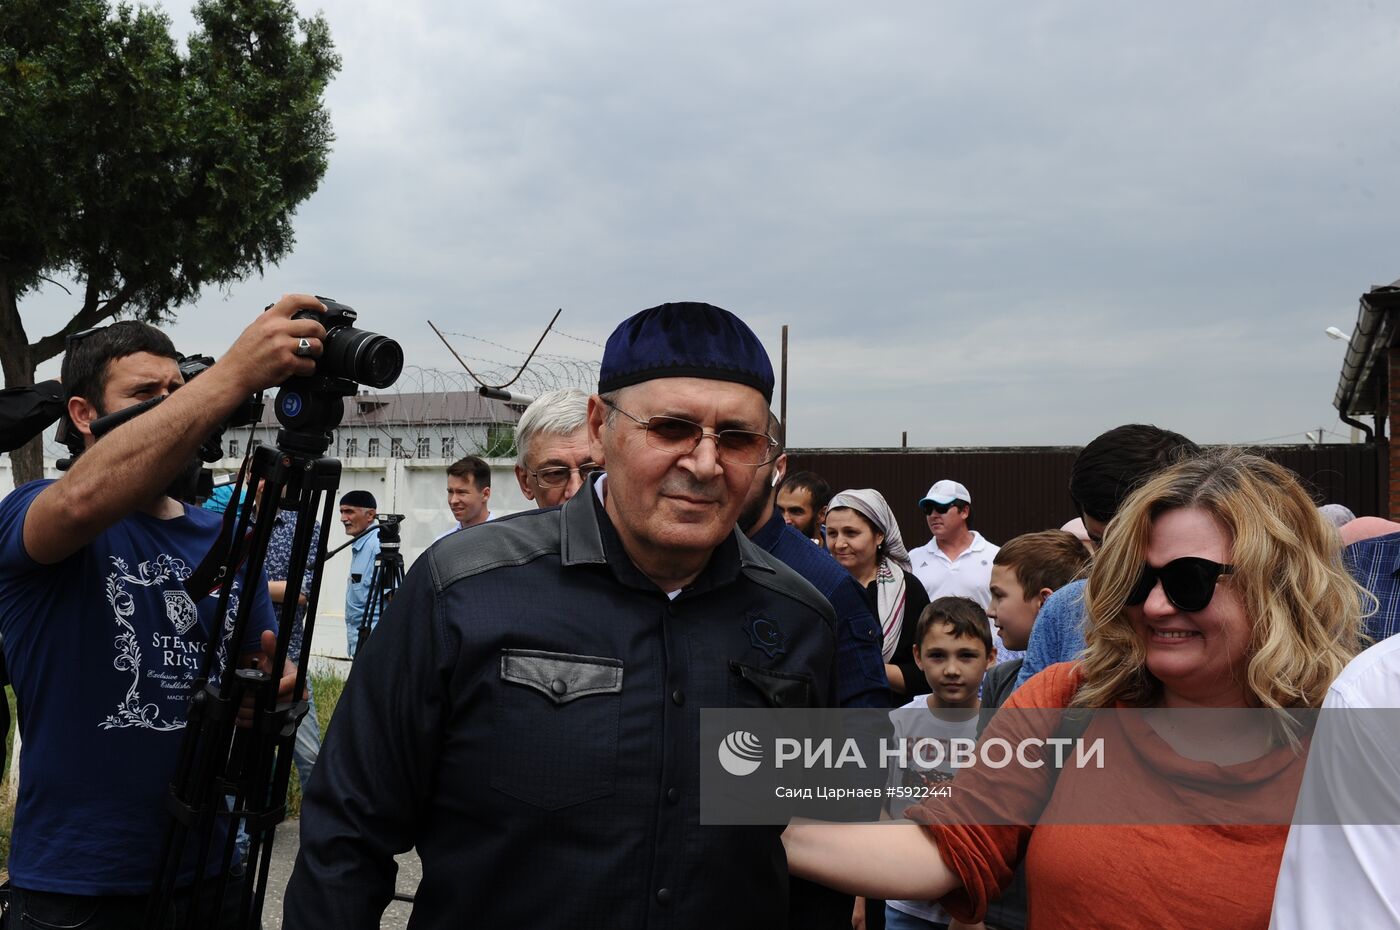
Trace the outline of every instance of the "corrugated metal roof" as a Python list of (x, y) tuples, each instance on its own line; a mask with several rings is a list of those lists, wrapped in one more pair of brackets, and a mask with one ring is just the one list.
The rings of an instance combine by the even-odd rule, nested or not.
[(1333, 404), (1343, 417), (1376, 414), (1385, 386), (1388, 352), (1395, 340), (1397, 311), (1400, 311), (1400, 280), (1390, 285), (1374, 287), (1361, 298), (1356, 325), (1350, 338)]

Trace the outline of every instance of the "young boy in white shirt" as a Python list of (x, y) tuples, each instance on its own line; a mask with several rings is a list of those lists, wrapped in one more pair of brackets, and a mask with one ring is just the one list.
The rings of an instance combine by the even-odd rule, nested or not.
[[(953, 596), (936, 599), (919, 615), (913, 655), (930, 691), (891, 713), (895, 740), (912, 750), (901, 768), (891, 767), (889, 783), (894, 795), (888, 804), (888, 817), (899, 819), (907, 808), (918, 801), (918, 789), (952, 780), (952, 740), (975, 740), (980, 707), (979, 688), (987, 670), (997, 659), (987, 616), (979, 604), (967, 598)], [(885, 930), (945, 930), (953, 918), (937, 903), (929, 901), (887, 901), (885, 913)], [(908, 796), (899, 796), (900, 788), (916, 790)], [(863, 901), (858, 898), (858, 912)]]

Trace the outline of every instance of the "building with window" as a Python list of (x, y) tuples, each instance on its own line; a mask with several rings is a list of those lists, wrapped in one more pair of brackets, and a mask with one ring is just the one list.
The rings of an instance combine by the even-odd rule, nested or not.
[[(342, 459), (379, 458), (431, 459), (434, 448), (441, 459), (452, 460), (470, 454), (491, 458), (515, 456), (514, 430), (525, 405), (484, 398), (474, 392), (460, 391), (433, 393), (372, 393), (367, 391), (346, 399), (343, 420), (335, 432), (328, 454)], [(225, 449), (230, 459), (246, 451), (251, 440), (274, 444), (280, 426), (275, 419), (273, 397), (269, 398), (259, 425), (229, 430), (225, 436)]]

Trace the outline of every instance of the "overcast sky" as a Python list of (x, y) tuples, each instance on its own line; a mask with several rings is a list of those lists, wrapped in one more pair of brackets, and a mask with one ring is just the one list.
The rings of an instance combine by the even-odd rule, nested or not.
[[(345, 67), (327, 94), (337, 138), (322, 187), (297, 213), (295, 254), (267, 274), (185, 308), (172, 332), (181, 351), (220, 354), (257, 310), (286, 290), (321, 292), (357, 307), (365, 327), (396, 337), (417, 367), (457, 367), (425, 322), (452, 330), (457, 351), (505, 364), (512, 356), (486, 342), (528, 348), (559, 306), (562, 332), (598, 343), (631, 312), (668, 300), (706, 300), (736, 312), (755, 329), (778, 364), (781, 325), (790, 324), (789, 442), (795, 446), (898, 446), (902, 430), (916, 446), (1080, 444), (1116, 423), (1151, 420), (1202, 441), (1302, 440), (1306, 429), (1346, 430), (1331, 405), (1345, 346), (1323, 336), (1329, 324), (1351, 333), (1362, 292), (1400, 277), (1400, 67), (1400, 5), (1362, 2), (1149, 3), (745, 2), (327, 0), (321, 4)], [(54, 329), (72, 301), (52, 288), (21, 305), (31, 336)], [(597, 361), (600, 346), (552, 335), (542, 351)], [(183, 4), (165, 4), (179, 36), (194, 26)]]

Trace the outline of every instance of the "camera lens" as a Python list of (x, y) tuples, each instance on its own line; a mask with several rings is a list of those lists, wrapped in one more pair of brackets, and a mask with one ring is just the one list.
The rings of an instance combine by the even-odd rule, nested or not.
[(393, 384), (401, 372), (403, 365), (403, 353), (398, 343), (386, 336), (344, 326), (331, 329), (328, 333), (324, 345), (324, 352), (318, 367), (326, 373), (350, 379), (362, 384), (377, 388), (385, 388)]

